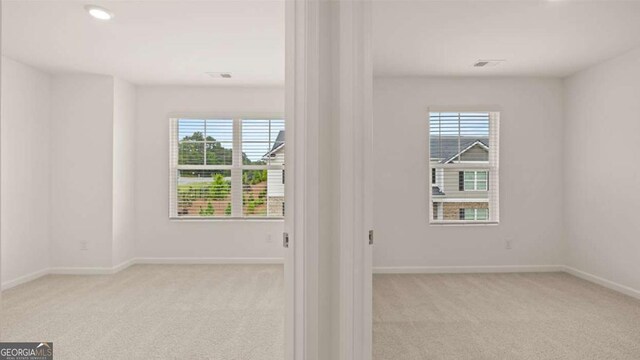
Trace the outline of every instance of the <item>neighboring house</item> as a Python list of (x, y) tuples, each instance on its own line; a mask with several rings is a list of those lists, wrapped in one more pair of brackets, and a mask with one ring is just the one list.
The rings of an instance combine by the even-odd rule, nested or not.
[(489, 164), (489, 142), (487, 137), (466, 137), (432, 136), (430, 140), (430, 158), (433, 216), (433, 220), (488, 220), (489, 202), (489, 175), (487, 171), (481, 169), (477, 170), (463, 170), (452, 167), (432, 167), (436, 165), (470, 163), (484, 163)]
[(263, 156), (263, 158), (270, 166), (279, 166), (279, 169), (267, 169), (267, 194), (268, 214), (271, 215), (280, 214), (284, 215), (284, 161), (285, 131), (281, 130), (278, 134), (276, 139), (270, 151)]

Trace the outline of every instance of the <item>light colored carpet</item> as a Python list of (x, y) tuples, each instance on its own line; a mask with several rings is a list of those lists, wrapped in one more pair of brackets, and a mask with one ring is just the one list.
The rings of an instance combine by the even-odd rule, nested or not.
[(437, 275), (426, 274), (374, 275), (374, 323), (373, 346), (374, 360), (471, 359), (475, 360), (562, 359), (589, 360), (640, 359), (640, 301), (563, 273), (530, 273), (526, 274), (459, 274)]
[(283, 359), (284, 320), (283, 267), (279, 265), (136, 265), (114, 275), (96, 276), (74, 276), (50, 275), (6, 291), (2, 295), (2, 341), (53, 341), (55, 359), (184, 359), (255, 360)]

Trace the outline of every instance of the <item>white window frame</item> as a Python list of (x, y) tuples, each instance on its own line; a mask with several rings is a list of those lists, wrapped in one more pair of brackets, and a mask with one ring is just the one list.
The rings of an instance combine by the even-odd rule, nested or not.
[(478, 219), (478, 210), (486, 210), (488, 213), (489, 209), (485, 208), (464, 208), (465, 216), (465, 218), (467, 217), (471, 210), (473, 213), (473, 219), (467, 219), (462, 219), (460, 220), (473, 221), (486, 221), (483, 219)]
[[(279, 114), (220, 114), (216, 115), (196, 114), (179, 114), (169, 116), (169, 219), (179, 221), (227, 221), (232, 220), (250, 221), (254, 220), (265, 221), (283, 221), (285, 216), (247, 216), (243, 215), (243, 191), (242, 176), (243, 170), (283, 170), (285, 166), (277, 165), (242, 165), (242, 120), (284, 120), (283, 115)], [(232, 165), (178, 165), (177, 147), (179, 143), (178, 134), (178, 123), (179, 119), (202, 119), (206, 120), (229, 119), (233, 120), (233, 138)], [(231, 170), (231, 216), (177, 216), (177, 171), (181, 169), (208, 170)]]
[[(501, 110), (499, 106), (429, 106), (427, 114), (427, 149), (428, 155), (427, 159), (431, 159), (430, 132), (430, 118), (429, 114), (433, 112), (454, 112), (458, 113), (477, 112), (485, 112), (489, 113), (489, 164), (472, 161), (468, 161), (451, 164), (432, 164), (429, 160), (427, 163), (429, 167), (428, 173), (431, 177), (431, 168), (441, 169), (454, 168), (460, 171), (488, 171), (487, 188), (488, 200), (482, 199), (462, 199), (459, 201), (451, 199), (438, 199), (438, 201), (447, 202), (476, 202), (480, 201), (489, 203), (489, 216), (488, 220), (434, 220), (433, 205), (434, 198), (430, 185), (428, 193), (429, 225), (436, 225), (458, 226), (475, 225), (498, 225), (500, 212), (499, 205), (499, 138), (500, 130)], [(491, 184), (491, 192), (488, 184)], [(477, 190), (483, 192), (486, 190)]]
[[(465, 170), (463, 175), (463, 191), (472, 192), (484, 192), (489, 191), (488, 183), (489, 179), (487, 170)], [(478, 182), (479, 182), (477, 174), (481, 172), (487, 173), (487, 177), (485, 181), (484, 179), (486, 189), (483, 190), (478, 188)], [(467, 189), (466, 184), (467, 182), (466, 177), (467, 173), (472, 173), (473, 175), (473, 188)]]

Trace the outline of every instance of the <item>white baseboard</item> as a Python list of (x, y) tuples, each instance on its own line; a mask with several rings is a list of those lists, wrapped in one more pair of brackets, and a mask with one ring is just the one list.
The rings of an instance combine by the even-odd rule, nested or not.
[(127, 268), (132, 265), (136, 263), (136, 259), (132, 258), (123, 262), (112, 267), (53, 267), (49, 269), (49, 274), (66, 275), (107, 275), (114, 274)]
[(62, 275), (109, 275), (114, 273), (114, 269), (109, 267), (54, 267), (49, 269), (49, 274)]
[(49, 270), (50, 269), (47, 268), (19, 277), (13, 280), (8, 281), (1, 284), (0, 289), (2, 290), (6, 290), (25, 283), (35, 280), (41, 277), (49, 274)]
[[(373, 274), (436, 274), (459, 273), (511, 273), (534, 272), (564, 272), (635, 298), (640, 300), (640, 290), (635, 289), (571, 267), (562, 265), (512, 265), (508, 266), (425, 266), (393, 267), (373, 267)], [(3, 291), (34, 280), (49, 274), (74, 275), (107, 275), (114, 274), (136, 264), (273, 264), (283, 264), (285, 259), (279, 258), (135, 258), (123, 262), (113, 267), (57, 267), (40, 270), (3, 283), (0, 287)]]
[(136, 259), (132, 258), (112, 267), (53, 267), (49, 269), (49, 274), (68, 275), (107, 275), (114, 274), (127, 268), (132, 265), (136, 263)]
[(137, 258), (135, 261), (136, 264), (284, 264), (284, 258)]
[(421, 266), (399, 267), (373, 267), (373, 274), (436, 274), (459, 273), (512, 273), (535, 272), (565, 272), (580, 278), (607, 288), (635, 298), (640, 300), (640, 290), (635, 289), (603, 278), (565, 265), (530, 265), (524, 266), (515, 265), (511, 266)]
[(55, 274), (80, 275), (105, 275), (114, 274), (136, 264), (190, 264), (284, 264), (284, 259), (280, 258), (134, 258), (112, 267), (64, 267), (50, 268), (48, 273)]
[(124, 270), (129, 267), (135, 264), (136, 262), (136, 258), (131, 258), (131, 259), (124, 261), (123, 262), (119, 264), (114, 266), (112, 269), (112, 273), (116, 273), (120, 271)]
[(280, 258), (134, 258), (112, 267), (59, 267), (49, 269), (49, 273), (54, 274), (79, 275), (105, 275), (114, 274), (136, 264), (200, 264), (284, 264), (284, 259)]
[(577, 277), (613, 290), (635, 298), (640, 300), (640, 290), (635, 289), (603, 278), (580, 270), (574, 268), (569, 266), (563, 266), (563, 270), (568, 273)]
[(2, 283), (0, 289), (5, 290), (49, 274), (64, 275), (109, 275), (117, 273), (135, 264), (231, 264), (284, 264), (284, 258), (133, 258), (112, 267), (54, 267), (45, 269)]
[(419, 266), (385, 267), (373, 267), (373, 274), (436, 274), (459, 273), (506, 273), (529, 272), (558, 272), (563, 271), (563, 266), (559, 265), (510, 265), (506, 266)]

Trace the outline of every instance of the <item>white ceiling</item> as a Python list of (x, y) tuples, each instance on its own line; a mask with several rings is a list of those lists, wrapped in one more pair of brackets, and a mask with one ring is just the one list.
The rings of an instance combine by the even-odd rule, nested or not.
[[(217, 1), (61, 1), (53, 0), (39, 1), (13, 0), (3, 1), (2, 22), (2, 54), (52, 73), (84, 72), (114, 75), (138, 84), (240, 85), (282, 85), (284, 81), (284, 1), (253, 1), (249, 0)], [(90, 17), (83, 8), (85, 4), (100, 5), (112, 11), (116, 17), (108, 22), (101, 22)], [(233, 79), (212, 79), (204, 72), (231, 72)]]
[[(596, 1), (546, 0), (528, 1), (524, 0), (498, 1), (373, 1), (373, 33), (374, 73), (380, 76), (479, 76), (483, 75), (504, 76), (566, 76), (600, 62), (616, 56), (640, 45), (640, 1), (624, 1), (604, 0)], [(471, 65), (478, 59), (507, 59), (506, 63), (492, 68), (475, 68)]]
[[(284, 81), (284, 1), (242, 0), (159, 1), (155, 0), (121, 1), (69, 1), (47, 0), (43, 1), (3, 0), (2, 25), (2, 54), (53, 73), (85, 72), (114, 75), (138, 84), (239, 85), (282, 85)], [(381, 76), (565, 76), (640, 46), (640, 1), (512, 0), (385, 1), (373, 0), (373, 58), (375, 74)], [(101, 5), (116, 14), (111, 22), (101, 22), (89, 17), (83, 8), (86, 3)], [(493, 68), (475, 68), (471, 65), (478, 59), (507, 59), (506, 63)], [(233, 79), (212, 79), (204, 72), (232, 72)]]

